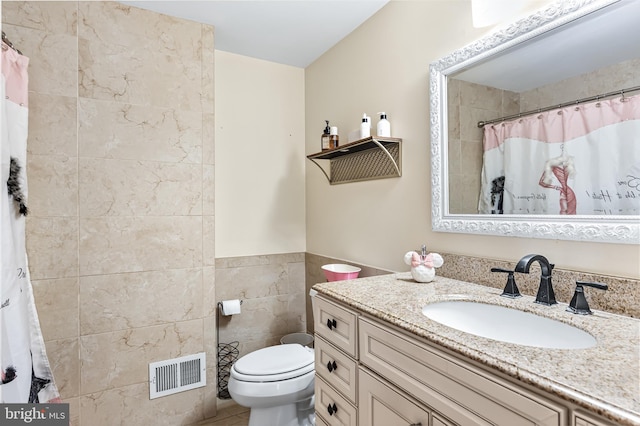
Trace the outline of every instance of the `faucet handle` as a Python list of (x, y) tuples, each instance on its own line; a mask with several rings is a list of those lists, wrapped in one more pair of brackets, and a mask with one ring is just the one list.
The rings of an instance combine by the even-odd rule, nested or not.
[(575, 314), (587, 315), (592, 314), (585, 296), (583, 286), (591, 287), (603, 290), (607, 290), (608, 286), (604, 284), (587, 282), (580, 281), (576, 281), (576, 288), (573, 296), (566, 310)]
[(508, 275), (507, 283), (505, 287), (501, 296), (511, 298), (516, 298), (521, 297), (521, 295), (515, 281), (514, 271), (504, 269), (500, 268), (491, 268), (491, 272), (507, 273)]

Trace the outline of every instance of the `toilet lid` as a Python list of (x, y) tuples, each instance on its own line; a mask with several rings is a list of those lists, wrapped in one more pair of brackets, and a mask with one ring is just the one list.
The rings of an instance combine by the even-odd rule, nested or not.
[(269, 347), (258, 350), (241, 357), (233, 366), (236, 371), (242, 375), (257, 376), (272, 376), (297, 371), (313, 365), (314, 361), (314, 353), (312, 349), (303, 346), (299, 344), (284, 344)]

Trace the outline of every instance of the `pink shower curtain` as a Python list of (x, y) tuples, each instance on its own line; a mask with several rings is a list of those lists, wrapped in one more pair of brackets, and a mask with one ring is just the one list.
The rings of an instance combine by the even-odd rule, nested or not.
[(28, 211), (27, 198), (27, 179), (26, 175), (28, 116), (28, 81), (27, 68), (29, 59), (2, 43), (2, 97), (0, 101), (2, 105), (1, 149), (0, 154), (1, 169), (0, 252), (1, 281), (0, 288), (0, 403), (43, 403), (59, 401), (59, 393), (55, 384), (46, 353), (37, 313), (29, 274), (25, 244), (25, 217)]
[(484, 126), (484, 148), (479, 213), (491, 214), (612, 215), (640, 215), (640, 96), (629, 97), (621, 96), (614, 99), (581, 104), (532, 115), (509, 121)]

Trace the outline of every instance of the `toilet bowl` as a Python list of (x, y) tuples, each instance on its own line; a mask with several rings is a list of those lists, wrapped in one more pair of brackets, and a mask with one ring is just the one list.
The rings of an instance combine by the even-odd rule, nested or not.
[[(232, 399), (240, 405), (251, 408), (249, 426), (311, 426), (315, 424), (314, 397), (315, 370), (314, 365), (314, 349), (295, 343), (267, 347), (250, 353), (237, 360), (231, 368), (228, 389)], [(315, 291), (311, 290), (312, 304)]]
[(249, 426), (267, 425), (284, 426), (314, 425), (313, 417), (314, 375), (314, 350), (298, 344), (285, 344), (260, 349), (242, 357), (232, 366), (228, 386), (229, 392), (233, 400), (240, 405), (251, 408)]

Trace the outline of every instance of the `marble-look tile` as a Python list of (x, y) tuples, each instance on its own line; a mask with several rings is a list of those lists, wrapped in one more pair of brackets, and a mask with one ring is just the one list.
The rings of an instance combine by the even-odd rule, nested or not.
[(285, 294), (288, 292), (288, 276), (286, 264), (269, 264), (261, 265), (232, 268), (224, 268), (216, 267), (216, 282), (217, 296), (218, 300), (235, 299), (257, 299)]
[(70, 417), (69, 426), (80, 426), (80, 397), (75, 397), (73, 398), (64, 398), (62, 402), (69, 404), (69, 409)]
[(202, 166), (193, 164), (152, 162), (148, 161), (120, 160), (79, 158), (79, 181), (80, 217), (107, 216), (141, 216), (202, 215)]
[(207, 26), (195, 22), (115, 2), (103, 1), (99, 2), (79, 2), (79, 37), (93, 43), (116, 44), (123, 47), (132, 52), (143, 51), (155, 52), (162, 55), (178, 57), (182, 60), (195, 60), (200, 61), (202, 45), (202, 28)]
[(161, 108), (153, 108), (137, 105), (98, 101), (90, 99), (79, 99), (79, 156), (86, 157), (193, 163), (201, 164), (202, 158), (202, 143), (201, 114), (196, 112)]
[(520, 105), (520, 95), (519, 93), (506, 90), (502, 91), (502, 108), (501, 112), (502, 116), (507, 116), (516, 114), (521, 112)]
[[(217, 391), (218, 393), (217, 384), (217, 368), (211, 368), (207, 370), (207, 385), (204, 389), (203, 404), (203, 414), (205, 419), (213, 417), (217, 415)], [(216, 351), (214, 350), (211, 358), (214, 358), (214, 364)]]
[(289, 310), (289, 295), (282, 295), (280, 296), (255, 298), (249, 299), (243, 299), (242, 310), (241, 314), (220, 318), (220, 338), (221, 342), (239, 341), (241, 343), (268, 338), (277, 338), (278, 339), (289, 332), (289, 320), (292, 314)]
[(79, 52), (78, 76), (79, 80), (78, 93), (80, 97), (123, 103), (196, 111), (201, 112), (200, 92), (202, 80), (201, 60), (166, 55), (141, 47), (130, 47), (110, 42), (90, 41), (83, 38), (82, 28), (78, 42)]
[(462, 172), (461, 162), (462, 150), (462, 143), (459, 139), (449, 138), (447, 142), (448, 146), (448, 155), (447, 157), (449, 174), (460, 175)]
[(43, 218), (28, 216), (26, 230), (26, 246), (29, 259), (29, 267), (31, 280), (60, 278), (77, 276), (78, 270), (78, 224), (76, 218), (55, 217)]
[(305, 258), (305, 253), (301, 252), (295, 252), (293, 253), (287, 253), (264, 255), (221, 258), (216, 259), (216, 266), (219, 268), (232, 268), (250, 266), (274, 264), (298, 262), (303, 262)]
[(36, 217), (57, 216), (77, 217), (78, 208), (78, 162), (77, 157), (46, 155), (29, 155), (28, 160), (27, 171), (29, 183), (28, 205), (30, 214)]
[(53, 34), (60, 34), (77, 35), (77, 11), (78, 3), (67, 1), (5, 1), (2, 5), (2, 22), (21, 26)]
[(468, 107), (496, 111), (500, 111), (502, 107), (502, 90), (496, 88), (473, 83), (465, 83), (461, 82), (460, 87), (460, 104)]
[(461, 168), (462, 174), (472, 176), (479, 182), (479, 176), (481, 175), (483, 162), (482, 160), (483, 154), (483, 147), (481, 141), (461, 141)]
[(202, 103), (202, 109), (203, 113), (213, 114), (215, 106), (215, 92), (214, 85), (215, 81), (214, 68), (214, 27), (207, 25), (202, 25), (202, 91), (201, 95)]
[(197, 216), (157, 217), (124, 217), (80, 218), (80, 275), (88, 275), (170, 269), (189, 268), (200, 266), (202, 261), (202, 218)]
[(202, 317), (203, 304), (202, 289), (202, 268), (148, 271), (133, 273), (85, 276), (80, 278), (80, 333), (84, 335), (164, 324), (177, 321), (193, 320)]
[(500, 117), (500, 109), (492, 110), (470, 107), (463, 104), (460, 109), (460, 115), (466, 119), (461, 124), (460, 132), (461, 140), (476, 141), (482, 141), (483, 137), (483, 130), (477, 126), (478, 121), (493, 119)]
[(306, 294), (305, 289), (305, 262), (292, 262), (287, 264), (288, 282), (289, 286), (288, 289), (288, 294)]
[(203, 266), (203, 300), (204, 298), (203, 315), (204, 317), (215, 316), (217, 307), (216, 303), (216, 294), (215, 271), (215, 266)]
[(203, 200), (202, 215), (209, 215), (213, 216), (215, 213), (215, 165), (202, 165), (202, 189), (203, 193), (202, 196)]
[(77, 338), (79, 329), (78, 312), (79, 307), (77, 295), (79, 286), (77, 277), (52, 280), (36, 280), (32, 281), (33, 291), (43, 336), (45, 341), (71, 338)]
[(147, 388), (146, 398), (148, 399), (148, 363), (198, 353), (203, 350), (203, 320), (193, 320), (158, 326), (137, 328), (121, 331), (81, 336), (80, 356), (82, 360), (81, 371), (81, 387), (82, 395), (121, 387), (137, 383), (144, 383)]
[(77, 124), (77, 99), (73, 97), (45, 94), (32, 91), (29, 94), (29, 129), (27, 150), (29, 155), (44, 155), (77, 157), (78, 153)]
[(80, 369), (81, 361), (79, 357), (78, 339), (76, 338), (46, 341), (46, 346), (47, 354), (54, 378), (62, 399), (77, 397), (80, 393)]
[(296, 293), (292, 293), (289, 295), (288, 306), (288, 326), (287, 333), (299, 332), (307, 329), (306, 304), (306, 300), (310, 296), (301, 292)]
[(203, 401), (203, 390), (200, 388), (151, 400), (149, 398), (148, 383), (144, 382), (82, 396), (80, 402), (80, 414), (83, 425), (115, 426), (120, 425), (143, 425), (164, 426), (187, 425), (201, 421), (203, 417), (202, 407)]
[(77, 40), (75, 36), (64, 34), (48, 33), (44, 31), (6, 24), (3, 24), (3, 31), (10, 34), (10, 38), (14, 45), (19, 47), (25, 56), (29, 57), (29, 91), (52, 95), (72, 97), (77, 96)]
[(203, 164), (211, 165), (215, 164), (215, 115), (213, 114), (203, 113), (202, 122), (202, 160)]
[[(203, 318), (203, 342), (204, 350), (207, 355), (207, 362), (206, 367), (208, 371), (207, 376), (207, 383), (215, 383), (215, 372), (217, 365), (217, 359), (216, 324), (216, 316), (214, 315)], [(214, 375), (210, 375), (212, 371)]]
[(202, 216), (202, 232), (201, 236), (202, 242), (202, 264), (206, 266), (215, 266), (215, 216)]

